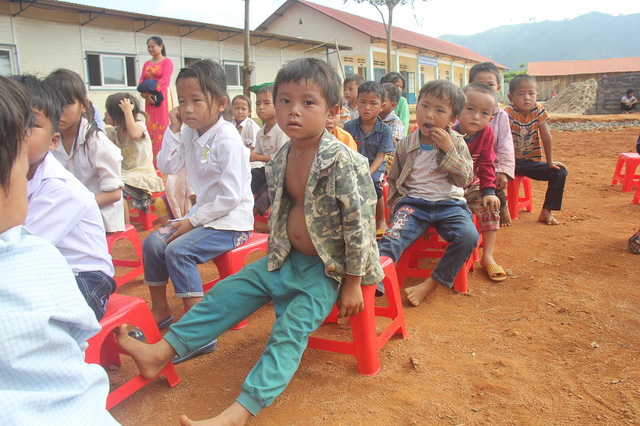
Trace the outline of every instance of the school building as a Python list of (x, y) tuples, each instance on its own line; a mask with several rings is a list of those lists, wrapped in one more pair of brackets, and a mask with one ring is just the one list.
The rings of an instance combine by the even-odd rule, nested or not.
[[(257, 31), (265, 31), (294, 37), (309, 38), (353, 46), (352, 52), (342, 52), (337, 59), (341, 61), (340, 67), (345, 74), (357, 73), (367, 80), (379, 80), (386, 72), (387, 65), (386, 42), (386, 32), (382, 23), (304, 0), (288, 0), (258, 27)], [(393, 26), (393, 62), (391, 69), (402, 73), (405, 78), (406, 84), (404, 95), (411, 104), (415, 103), (420, 88), (425, 82), (437, 79), (447, 79), (462, 87), (468, 83), (469, 70), (474, 65), (481, 62), (493, 61), (501, 71), (501, 85), (504, 86), (502, 75), (506, 67), (462, 46)], [(351, 7), (372, 7), (365, 2)]]
[[(172, 91), (175, 103), (175, 78), (180, 68), (200, 59), (211, 59), (221, 64), (226, 72), (229, 93), (232, 97), (242, 92), (242, 69), (244, 62), (244, 35), (242, 29), (191, 21), (126, 12), (53, 0), (0, 0), (0, 74), (33, 73), (43, 77), (58, 68), (68, 68), (82, 76), (87, 84), (90, 99), (103, 113), (106, 97), (117, 92), (135, 92), (144, 63), (151, 58), (147, 51), (146, 40), (156, 34), (163, 39), (168, 57), (173, 61)], [(252, 52), (251, 59), (253, 65), (252, 84), (271, 82), (280, 68), (289, 61), (302, 57), (314, 57), (336, 63), (337, 50), (350, 52), (351, 46), (296, 37), (251, 31)]]
[(536, 78), (539, 92), (541, 98), (549, 98), (554, 94), (558, 94), (573, 83), (582, 82), (592, 79), (596, 81), (598, 86), (595, 107), (588, 113), (597, 114), (618, 113), (620, 109), (620, 99), (628, 89), (634, 89), (637, 98), (640, 91), (640, 57), (632, 57), (628, 58), (613, 58), (593, 60), (581, 60), (546, 62), (532, 62), (528, 64), (528, 73)]

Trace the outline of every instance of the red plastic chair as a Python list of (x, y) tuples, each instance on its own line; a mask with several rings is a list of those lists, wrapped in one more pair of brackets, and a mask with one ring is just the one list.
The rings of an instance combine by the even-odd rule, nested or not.
[[(206, 293), (219, 281), (240, 271), (245, 266), (247, 258), (254, 252), (259, 251), (267, 252), (268, 238), (269, 234), (257, 233), (254, 232), (245, 243), (213, 259), (213, 261), (218, 269), (219, 277), (203, 285), (203, 291)], [(247, 326), (247, 321), (243, 320), (231, 329), (238, 330)]]
[[(508, 182), (507, 196), (509, 212), (512, 219), (517, 219), (519, 215), (519, 211), (524, 208), (530, 213), (533, 209), (532, 200), (532, 192), (531, 179), (524, 176), (515, 176), (515, 180)], [(524, 190), (524, 196), (520, 198), (520, 189), (521, 183)]]
[[(153, 221), (158, 220), (158, 216), (155, 212), (155, 206), (153, 200), (165, 194), (165, 191), (157, 192), (152, 194), (152, 198), (152, 202), (149, 209), (149, 213), (145, 213), (135, 208), (130, 208), (129, 211), (130, 219), (128, 220), (132, 223), (140, 223), (144, 231), (147, 231), (153, 229)], [(162, 174), (159, 170), (155, 170), (158, 177), (162, 178)]]
[[(449, 243), (441, 239), (434, 227), (432, 225), (425, 233), (428, 238), (421, 237), (403, 253), (396, 266), (399, 284), (400, 288), (404, 286), (404, 280), (408, 277), (428, 278), (433, 270), (419, 268), (419, 260), (425, 258), (441, 258), (445, 250)], [(477, 247), (459, 272), (454, 281), (454, 290), (465, 293), (467, 292), (467, 277), (469, 272), (474, 270), (474, 257), (477, 256)]]
[(638, 185), (633, 199), (632, 202), (634, 204), (638, 204), (636, 203), (640, 202), (640, 185)]
[[(358, 371), (360, 374), (373, 376), (380, 372), (380, 360), (379, 353), (381, 349), (393, 335), (399, 334), (403, 339), (407, 337), (407, 333), (396, 271), (392, 260), (387, 257), (381, 257), (380, 261), (385, 274), (384, 283), (386, 297), (388, 298), (388, 307), (381, 307), (375, 306), (375, 285), (362, 286), (364, 301), (364, 310), (357, 315), (350, 317), (351, 330), (353, 338), (352, 342), (339, 341), (311, 336), (308, 343), (308, 348), (318, 349), (327, 351), (352, 355), (356, 358)], [(376, 321), (376, 316), (390, 318), (391, 322), (380, 335), (377, 334)], [(337, 308), (335, 305), (333, 310), (325, 322), (337, 322)]]
[[(114, 294), (110, 296), (105, 315), (100, 321), (102, 329), (99, 333), (88, 340), (88, 347), (85, 352), (85, 359), (87, 363), (99, 364), (106, 368), (110, 365), (121, 366), (120, 354), (125, 352), (120, 349), (115, 340), (114, 329), (122, 324), (129, 324), (137, 326), (143, 333), (149, 343), (156, 343), (162, 338), (154, 319), (145, 301), (141, 299), (118, 294)], [(107, 398), (106, 409), (110, 409), (147, 384), (151, 381), (138, 374), (137, 376), (110, 392)], [(170, 361), (156, 377), (165, 375), (171, 387), (176, 386), (181, 380)]]
[[(623, 184), (623, 192), (631, 192), (633, 186), (640, 186), (640, 175), (635, 173), (640, 163), (640, 154), (636, 153), (620, 153), (611, 185), (614, 185), (619, 182)], [(622, 170), (626, 163), (625, 172), (622, 174)]]
[(113, 246), (119, 239), (126, 239), (131, 242), (139, 260), (134, 260), (112, 259), (114, 266), (121, 266), (133, 269), (114, 279), (116, 280), (117, 288), (144, 273), (143, 272), (142, 249), (142, 244), (135, 228), (131, 225), (125, 225), (125, 231), (120, 232), (108, 233), (106, 237), (108, 246), (108, 250), (111, 255)]

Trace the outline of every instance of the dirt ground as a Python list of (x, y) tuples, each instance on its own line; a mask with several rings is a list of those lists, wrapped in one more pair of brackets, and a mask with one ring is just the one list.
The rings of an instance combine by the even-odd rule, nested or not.
[[(622, 130), (581, 132), (554, 132), (555, 159), (565, 163), (569, 171), (562, 212), (556, 214), (562, 224), (553, 228), (536, 222), (547, 184), (533, 182), (534, 213), (522, 212), (510, 227), (500, 230), (495, 258), (513, 274), (502, 284), (492, 283), (479, 267), (469, 277), (469, 294), (458, 294), (441, 288), (419, 308), (404, 303), (408, 339), (393, 338), (380, 350), (381, 370), (377, 377), (359, 376), (354, 357), (311, 349), (306, 351), (298, 371), (285, 391), (251, 423), (268, 425), (419, 424), (640, 424), (640, 258), (627, 250), (627, 239), (640, 227), (640, 204), (631, 205), (633, 193), (622, 193), (622, 185), (610, 186), (619, 152), (633, 152), (640, 128)], [(163, 378), (155, 380), (110, 411), (121, 424), (177, 425), (180, 414), (187, 414), (193, 419), (204, 419), (217, 414), (236, 399), (245, 376), (258, 359), (266, 343), (274, 316), (269, 304), (250, 317), (248, 328), (222, 334), (216, 351), (175, 367), (183, 382), (171, 389)], [(123, 366), (108, 373), (114, 387), (138, 373), (129, 358), (124, 356)], [(123, 294), (138, 296), (148, 300), (148, 291), (140, 278), (118, 289)], [(338, 325), (324, 325), (318, 333), (348, 338), (348, 322), (343, 321)], [(619, 116), (579, 117), (577, 121), (596, 120), (640, 119), (640, 114)], [(203, 265), (203, 274), (207, 280), (216, 275), (215, 266)], [(172, 302), (173, 314), (180, 317), (182, 306), (175, 298)], [(116, 250), (115, 255), (130, 255), (125, 243)], [(573, 121), (576, 117), (557, 117), (557, 121)], [(380, 319), (379, 330), (387, 323)]]

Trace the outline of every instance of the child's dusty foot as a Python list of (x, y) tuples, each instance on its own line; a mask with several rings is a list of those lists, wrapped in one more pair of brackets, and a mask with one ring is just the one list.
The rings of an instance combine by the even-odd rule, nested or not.
[(549, 225), (559, 225), (559, 223), (552, 213), (551, 210), (547, 209), (542, 209), (542, 210), (538, 218), (538, 222), (545, 223)]
[(404, 289), (405, 294), (407, 298), (412, 305), (417, 306), (431, 294), (436, 289), (438, 285), (435, 280), (430, 277), (421, 283), (415, 286), (408, 288)]
[(500, 214), (500, 226), (503, 227), (510, 226), (512, 221), (509, 210), (506, 206)]
[(119, 347), (128, 353), (133, 359), (144, 378), (153, 379), (161, 372), (164, 367), (173, 357), (176, 353), (164, 338), (159, 342), (152, 345), (140, 342), (127, 334), (127, 324), (123, 324), (115, 329), (116, 341)]
[(180, 416), (180, 426), (201, 425), (222, 425), (237, 426), (244, 425), (249, 421), (252, 416), (250, 412), (240, 404), (237, 402), (234, 403), (217, 416), (213, 418), (201, 421), (194, 421), (190, 419), (185, 415)]

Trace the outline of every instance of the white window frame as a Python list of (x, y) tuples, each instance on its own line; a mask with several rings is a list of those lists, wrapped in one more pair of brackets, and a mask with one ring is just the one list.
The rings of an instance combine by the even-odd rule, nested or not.
[[(138, 55), (134, 54), (104, 52), (90, 51), (86, 51), (85, 56), (87, 71), (89, 76), (88, 81), (90, 90), (98, 90), (102, 89), (111, 90), (117, 89), (134, 90), (137, 85), (139, 74), (137, 67), (138, 62)], [(105, 83), (105, 75), (104, 71), (103, 58), (114, 58), (121, 59), (122, 62), (125, 80), (124, 84), (113, 84)], [(100, 69), (100, 85), (92, 85), (89, 64), (89, 55), (94, 56), (98, 56), (98, 60)], [(132, 58), (133, 60), (134, 85), (129, 87), (128, 82), (127, 58)]]
[(17, 67), (16, 49), (15, 45), (1, 44), (0, 45), (0, 50), (9, 52), (10, 68), (10, 74), (19, 74), (19, 71)]
[[(244, 66), (244, 62), (242, 61), (227, 60), (223, 60), (221, 64), (226, 77), (226, 65), (237, 65), (238, 69), (238, 77), (239, 85), (231, 85), (228, 81), (228, 90), (237, 90), (242, 89), (242, 82), (243, 76), (242, 69)], [(254, 68), (254, 72), (252, 72), (251, 77), (251, 85), (255, 85), (256, 77), (255, 67), (255, 63), (251, 62)]]
[[(127, 76), (126, 59), (126, 55), (108, 54), (99, 54), (100, 62), (100, 66), (102, 87), (114, 88), (127, 87)], [(122, 84), (119, 83), (115, 84), (105, 82), (105, 76), (103, 58), (110, 58), (121, 59), (122, 63), (122, 67), (124, 79), (124, 83)]]

